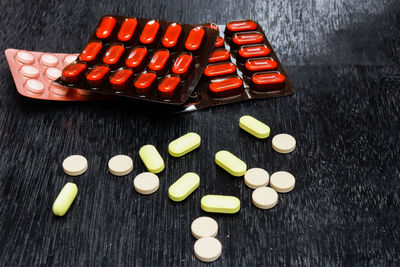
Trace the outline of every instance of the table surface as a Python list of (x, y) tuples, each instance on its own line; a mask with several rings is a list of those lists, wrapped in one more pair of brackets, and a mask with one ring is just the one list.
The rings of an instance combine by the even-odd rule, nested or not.
[[(100, 15), (108, 13), (163, 19), (195, 24), (209, 21), (224, 25), (228, 20), (251, 18), (261, 24), (296, 87), (296, 95), (275, 99), (251, 101), (182, 114), (165, 113), (162, 109), (129, 100), (118, 100), (88, 103), (60, 103), (31, 100), (17, 94), (4, 54), (0, 56), (0, 266), (49, 265), (76, 266), (155, 266), (199, 265), (199, 261), (194, 257), (190, 224), (195, 218), (207, 214), (200, 209), (200, 198), (206, 194), (227, 194), (240, 197), (242, 206), (237, 215), (212, 215), (218, 222), (220, 230), (217, 237), (223, 245), (223, 254), (212, 266), (271, 265), (275, 266), (400, 265), (399, 109), (400, 91), (400, 8), (398, 1), (365, 0), (255, 1), (140, 1), (63, 1), (0, 1), (0, 49), (13, 48), (41, 51), (79, 52)], [(244, 185), (243, 179), (231, 176), (214, 164), (214, 154), (221, 149), (229, 150), (245, 161), (249, 167), (263, 167), (270, 173), (280, 170), (290, 171), (296, 178), (296, 187), (291, 193), (279, 195), (278, 205), (269, 211), (255, 208), (251, 202), (252, 191)], [(148, 143), (156, 145), (165, 161), (166, 168), (160, 175), (160, 189), (151, 196), (138, 195), (133, 188), (133, 177), (146, 170), (138, 155), (139, 147)], [(259, 140), (238, 129), (238, 118), (247, 113), (269, 124), (273, 135), (284, 132), (292, 134), (297, 139), (297, 149), (290, 155), (281, 155), (271, 149), (271, 138)], [(192, 170), (201, 176), (201, 186), (182, 203), (174, 203), (168, 199), (167, 188), (183, 174)], [(180, 159), (167, 155), (168, 142), (190, 131), (198, 132), (203, 139), (200, 148)], [(80, 189), (77, 198), (66, 216), (58, 218), (52, 214), (51, 205), (65, 182), (74, 181)], [(89, 160), (89, 169), (84, 175), (72, 178), (63, 173), (61, 162), (70, 154), (82, 154)], [(126, 177), (115, 177), (107, 171), (107, 161), (120, 152), (134, 159), (134, 171)]]

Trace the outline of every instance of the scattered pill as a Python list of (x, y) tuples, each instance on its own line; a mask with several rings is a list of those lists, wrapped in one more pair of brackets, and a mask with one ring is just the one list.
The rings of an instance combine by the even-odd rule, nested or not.
[(129, 156), (125, 155), (116, 155), (109, 160), (108, 165), (109, 171), (114, 175), (119, 176), (123, 176), (128, 174), (132, 171), (133, 167), (133, 162), (132, 160)]
[(194, 249), (195, 255), (200, 261), (207, 262), (211, 262), (217, 260), (220, 256), (222, 252), (222, 246), (219, 240), (213, 237), (204, 237), (197, 240), (194, 245)]
[(49, 54), (43, 54), (40, 59), (40, 63), (48, 67), (53, 67), (57, 66), (58, 62), (58, 58), (56, 56)]
[(33, 93), (38, 94), (42, 93), (44, 89), (44, 87), (43, 83), (38, 80), (33, 79), (29, 79), (26, 83), (26, 89)]
[(30, 78), (34, 78), (39, 77), (39, 69), (33, 66), (29, 65), (23, 65), (20, 70), (21, 74), (26, 77)]
[(247, 169), (247, 166), (245, 162), (244, 162), (228, 151), (223, 150), (218, 152), (215, 155), (215, 161), (217, 165), (218, 165), (228, 172), (232, 175), (238, 177), (244, 175)]
[(270, 178), (270, 186), (278, 192), (281, 193), (286, 193), (292, 191), (295, 185), (295, 178), (291, 173), (284, 171), (280, 171), (273, 173)]
[(164, 162), (161, 156), (157, 150), (153, 145), (146, 145), (140, 148), (139, 153), (140, 157), (148, 170), (148, 171), (153, 173), (157, 173), (161, 172), (164, 168)]
[(201, 202), (201, 207), (204, 211), (216, 213), (226, 213), (230, 214), (238, 212), (240, 209), (240, 200), (236, 197), (232, 196), (218, 195), (207, 195), (202, 197)]
[(24, 51), (20, 51), (16, 54), (16, 58), (20, 63), (27, 64), (31, 64), (35, 62), (33, 55), (31, 53)]
[(52, 81), (56, 80), (57, 79), (61, 76), (61, 70), (57, 68), (52, 67), (47, 69), (45, 74), (48, 79)]
[(64, 170), (65, 173), (71, 176), (77, 176), (82, 174), (86, 171), (88, 167), (88, 163), (86, 158), (80, 155), (72, 155), (68, 157), (63, 161), (62, 166)]
[(272, 188), (268, 187), (260, 187), (253, 191), (252, 196), (252, 201), (255, 206), (261, 209), (270, 209), (274, 207), (277, 203), (278, 199), (278, 195), (276, 191)]
[(76, 184), (69, 182), (62, 188), (62, 189), (55, 201), (52, 208), (54, 214), (58, 216), (64, 216), (66, 212), (67, 212), (74, 200), (77, 194), (78, 190)]
[(269, 137), (270, 133), (270, 127), (255, 118), (248, 115), (247, 115), (240, 117), (239, 123), (239, 127), (256, 137), (262, 139)]
[(269, 181), (269, 176), (268, 172), (263, 169), (259, 168), (253, 168), (248, 170), (247, 170), (244, 176), (244, 179), (245, 183), (249, 188), (256, 189), (260, 187), (263, 187), (267, 185)]
[(172, 141), (169, 145), (168, 150), (170, 155), (176, 157), (180, 157), (190, 152), (199, 147), (201, 142), (201, 138), (197, 133), (191, 132), (190, 132)]
[(143, 172), (135, 177), (134, 182), (134, 187), (137, 192), (141, 194), (151, 194), (157, 191), (159, 187), (159, 179), (157, 175), (153, 173), (149, 172)]
[(169, 198), (174, 201), (178, 202), (182, 201), (187, 197), (199, 186), (200, 182), (200, 178), (197, 174), (192, 172), (189, 172), (185, 174), (171, 185), (168, 190)]
[(295, 149), (296, 145), (296, 141), (294, 137), (288, 134), (279, 134), (275, 136), (274, 136), (272, 140), (272, 146), (273, 148), (276, 152), (286, 154), (291, 152)]
[(212, 218), (206, 216), (202, 216), (194, 220), (191, 225), (191, 231), (193, 236), (197, 239), (199, 239), (205, 237), (214, 237), (217, 235), (218, 231), (218, 225), (216, 221)]

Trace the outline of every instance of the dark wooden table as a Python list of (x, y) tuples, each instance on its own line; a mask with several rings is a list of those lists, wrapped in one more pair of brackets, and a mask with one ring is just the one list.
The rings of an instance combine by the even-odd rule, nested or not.
[[(193, 3), (185, 1), (129, 1), (125, 3), (113, 1), (0, 1), (0, 50), (11, 47), (39, 51), (79, 52), (100, 15), (107, 13), (157, 18), (196, 24), (209, 21), (223, 24), (232, 19), (253, 18), (261, 24), (296, 87), (296, 94), (290, 97), (241, 103), (184, 114), (169, 114), (158, 108), (127, 100), (90, 103), (61, 103), (30, 100), (17, 94), (4, 54), (0, 58), (0, 266), (58, 265), (65, 266), (164, 266), (199, 265), (193, 253), (194, 238), (190, 234), (190, 224), (197, 217), (206, 214), (200, 208), (200, 197), (210, 193), (235, 195), (241, 199), (242, 207), (238, 215), (211, 215), (218, 221), (220, 229), (217, 237), (223, 243), (223, 254), (213, 266), (281, 266), (400, 265), (400, 251), (399, 105), (400, 97), (400, 1), (359, 1), (351, 0), (329, 1), (200, 1)], [(214, 153), (225, 148), (240, 157), (251, 167), (263, 167), (271, 173), (285, 169), (297, 177), (295, 191), (279, 195), (278, 206), (268, 211), (256, 209), (251, 202), (251, 190), (246, 187), (242, 179), (230, 176), (214, 164)], [(161, 185), (158, 192), (149, 196), (138, 195), (133, 188), (133, 177), (146, 169), (138, 157), (138, 148), (147, 143), (154, 144), (163, 156), (167, 168), (160, 174)], [(297, 149), (290, 155), (276, 154), (271, 147), (271, 138), (260, 141), (238, 129), (238, 118), (247, 113), (269, 124), (273, 135), (283, 132), (291, 133), (297, 140)], [(171, 183), (187, 171), (197, 172), (201, 178), (201, 185), (186, 201), (176, 204), (169, 200), (167, 190)], [(168, 156), (167, 146), (170, 141), (189, 131), (201, 134), (202, 144), (199, 149), (179, 159)], [(51, 212), (52, 204), (63, 185), (71, 180), (78, 185), (79, 192), (75, 202), (65, 217), (57, 219)], [(134, 158), (134, 171), (126, 177), (115, 177), (107, 171), (107, 161), (120, 152)], [(63, 173), (61, 163), (69, 154), (83, 154), (89, 161), (89, 169), (84, 175), (74, 178)]]

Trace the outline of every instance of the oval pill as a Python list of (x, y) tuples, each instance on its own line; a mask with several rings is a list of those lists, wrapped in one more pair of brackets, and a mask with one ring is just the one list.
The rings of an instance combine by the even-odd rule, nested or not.
[(262, 34), (259, 32), (238, 32), (240, 33), (235, 33), (233, 38), (232, 39), (233, 44), (234, 44), (238, 47), (242, 45), (256, 44), (259, 43), (263, 42), (264, 38)]
[(243, 90), (243, 82), (241, 78), (237, 76), (233, 76), (231, 77), (223, 78), (212, 80), (209, 85), (209, 90), (212, 96), (215, 97), (227, 97), (235, 95), (239, 95)]
[(52, 208), (54, 214), (58, 216), (64, 216), (66, 212), (67, 212), (74, 200), (77, 194), (78, 190), (76, 184), (69, 182), (62, 188), (62, 189), (55, 201)]
[(178, 87), (181, 80), (178, 76), (167, 75), (167, 76), (162, 79), (158, 86), (158, 92), (161, 97), (166, 98), (170, 98), (174, 95), (176, 90)]
[(220, 195), (207, 195), (202, 197), (201, 202), (201, 207), (204, 211), (208, 212), (217, 213), (226, 213), (230, 214), (237, 213), (240, 209), (240, 200), (236, 197), (232, 196)]
[(208, 78), (212, 78), (220, 76), (223, 76), (235, 73), (236, 69), (236, 65), (231, 62), (222, 62), (224, 63), (219, 63), (211, 64), (206, 67), (204, 71), (204, 75)]
[(222, 47), (224, 44), (224, 39), (222, 37), (218, 36), (214, 46), (215, 48)]
[(114, 73), (114, 75), (110, 77), (110, 81), (111, 87), (115, 90), (124, 90), (126, 87), (129, 80), (133, 74), (133, 71), (129, 69), (121, 69)]
[(241, 21), (232, 21), (227, 23), (226, 28), (228, 31), (233, 32), (239, 32), (243, 31), (256, 30), (257, 26), (257, 23), (253, 21), (249, 20), (243, 20)]
[(57, 68), (51, 67), (52, 68), (48, 68), (45, 73), (46, 77), (50, 80), (53, 81), (57, 79), (61, 76), (61, 70)]
[(215, 155), (215, 160), (216, 164), (231, 174), (231, 175), (239, 177), (244, 175), (247, 169), (247, 166), (245, 162), (244, 162), (228, 151), (223, 150), (218, 152)]
[(30, 78), (34, 78), (39, 76), (39, 69), (33, 66), (29, 65), (23, 65), (20, 70), (20, 73), (24, 76)]
[(194, 28), (190, 31), (185, 43), (185, 48), (190, 51), (195, 51), (200, 49), (203, 39), (203, 38), (205, 34), (205, 30), (201, 27), (199, 26)]
[(86, 76), (86, 80), (89, 86), (96, 87), (98, 87), (103, 83), (107, 76), (110, 71), (110, 68), (106, 66), (100, 65), (101, 66), (96, 66), (91, 70), (89, 72)]
[(168, 63), (170, 59), (170, 54), (168, 50), (164, 49), (163, 49), (155, 52), (151, 59), (149, 65), (148, 63), (148, 68), (156, 72), (161, 72), (165, 67)]
[(222, 61), (229, 60), (230, 56), (230, 52), (224, 49), (220, 49), (218, 50), (214, 50), (209, 59), (209, 63), (217, 62)]
[(21, 63), (26, 64), (30, 64), (34, 63), (35, 60), (33, 56), (30, 52), (24, 51), (19, 51), (16, 55), (16, 59)]
[(158, 31), (160, 26), (158, 22), (154, 20), (151, 20), (145, 25), (143, 30), (140, 36), (140, 42), (143, 44), (149, 44), (153, 43), (157, 36)]
[(108, 49), (103, 58), (103, 62), (106, 64), (111, 65), (118, 63), (125, 50), (124, 46), (122, 45), (113, 45)]
[(157, 150), (154, 146), (149, 144), (144, 146), (140, 148), (139, 153), (140, 157), (147, 169), (149, 171), (153, 173), (157, 173), (161, 172), (164, 168), (164, 162), (161, 156)]
[(185, 174), (170, 186), (168, 191), (169, 197), (172, 200), (178, 202), (182, 201), (186, 198), (199, 186), (200, 182), (200, 178), (197, 174), (192, 172), (189, 172)]
[(139, 75), (134, 83), (135, 88), (137, 93), (142, 95), (147, 94), (151, 91), (153, 85), (155, 80), (156, 80), (157, 76), (155, 73), (151, 72), (144, 72)]
[(137, 47), (130, 52), (125, 61), (125, 65), (128, 67), (133, 68), (138, 68), (141, 66), (145, 59), (147, 55), (147, 49), (144, 47)]
[(256, 90), (260, 91), (264, 91), (275, 90), (283, 88), (285, 83), (285, 76), (280, 73), (281, 72), (274, 71), (273, 72), (255, 73), (252, 77), (251, 81), (252, 85)]
[(72, 83), (77, 81), (80, 77), (82, 74), (87, 68), (86, 64), (80, 63), (75, 63), (65, 67), (62, 72), (62, 76), (61, 77), (64, 81)]
[(44, 90), (44, 84), (38, 80), (34, 79), (29, 79), (26, 83), (26, 89), (33, 93), (38, 94), (42, 93)]
[(58, 58), (56, 56), (49, 54), (43, 54), (40, 58), (40, 63), (48, 67), (54, 67), (58, 65)]
[(171, 23), (173, 24), (169, 25), (165, 33), (162, 41), (162, 45), (167, 48), (171, 48), (175, 47), (178, 43), (182, 30), (182, 26), (176, 23)]
[(186, 74), (192, 65), (193, 61), (193, 56), (189, 53), (183, 53), (177, 57), (174, 63), (172, 68), (172, 72), (175, 74), (183, 75)]
[(102, 39), (108, 38), (111, 34), (116, 24), (116, 20), (115, 18), (110, 16), (111, 17), (104, 17), (102, 21), (96, 32), (96, 34), (97, 38)]
[(191, 132), (190, 132), (172, 141), (169, 145), (168, 150), (170, 155), (176, 157), (180, 157), (190, 152), (199, 147), (201, 142), (201, 138), (197, 133)]
[(118, 40), (119, 40), (123, 42), (129, 41), (132, 38), (136, 28), (137, 24), (137, 20), (133, 18), (129, 18), (125, 19), (118, 33)]
[(80, 55), (80, 60), (88, 62), (91, 62), (95, 60), (99, 54), (102, 48), (103, 47), (101, 42), (92, 42), (88, 44)]
[(240, 128), (241, 128), (247, 132), (258, 138), (262, 139), (267, 138), (270, 134), (270, 127), (265, 124), (262, 122), (248, 115), (247, 115), (240, 117), (239, 124)]

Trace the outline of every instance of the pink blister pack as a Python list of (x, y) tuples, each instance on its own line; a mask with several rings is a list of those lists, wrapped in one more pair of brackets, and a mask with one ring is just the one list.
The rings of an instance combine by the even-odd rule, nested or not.
[(13, 49), (6, 49), (5, 53), (17, 90), (21, 95), (32, 98), (45, 100), (68, 101), (84, 101), (95, 100), (107, 97), (82, 90), (66, 87), (54, 83), (52, 82), (61, 76), (61, 70), (67, 65), (75, 60), (78, 54), (49, 53), (50, 52), (37, 52)]

